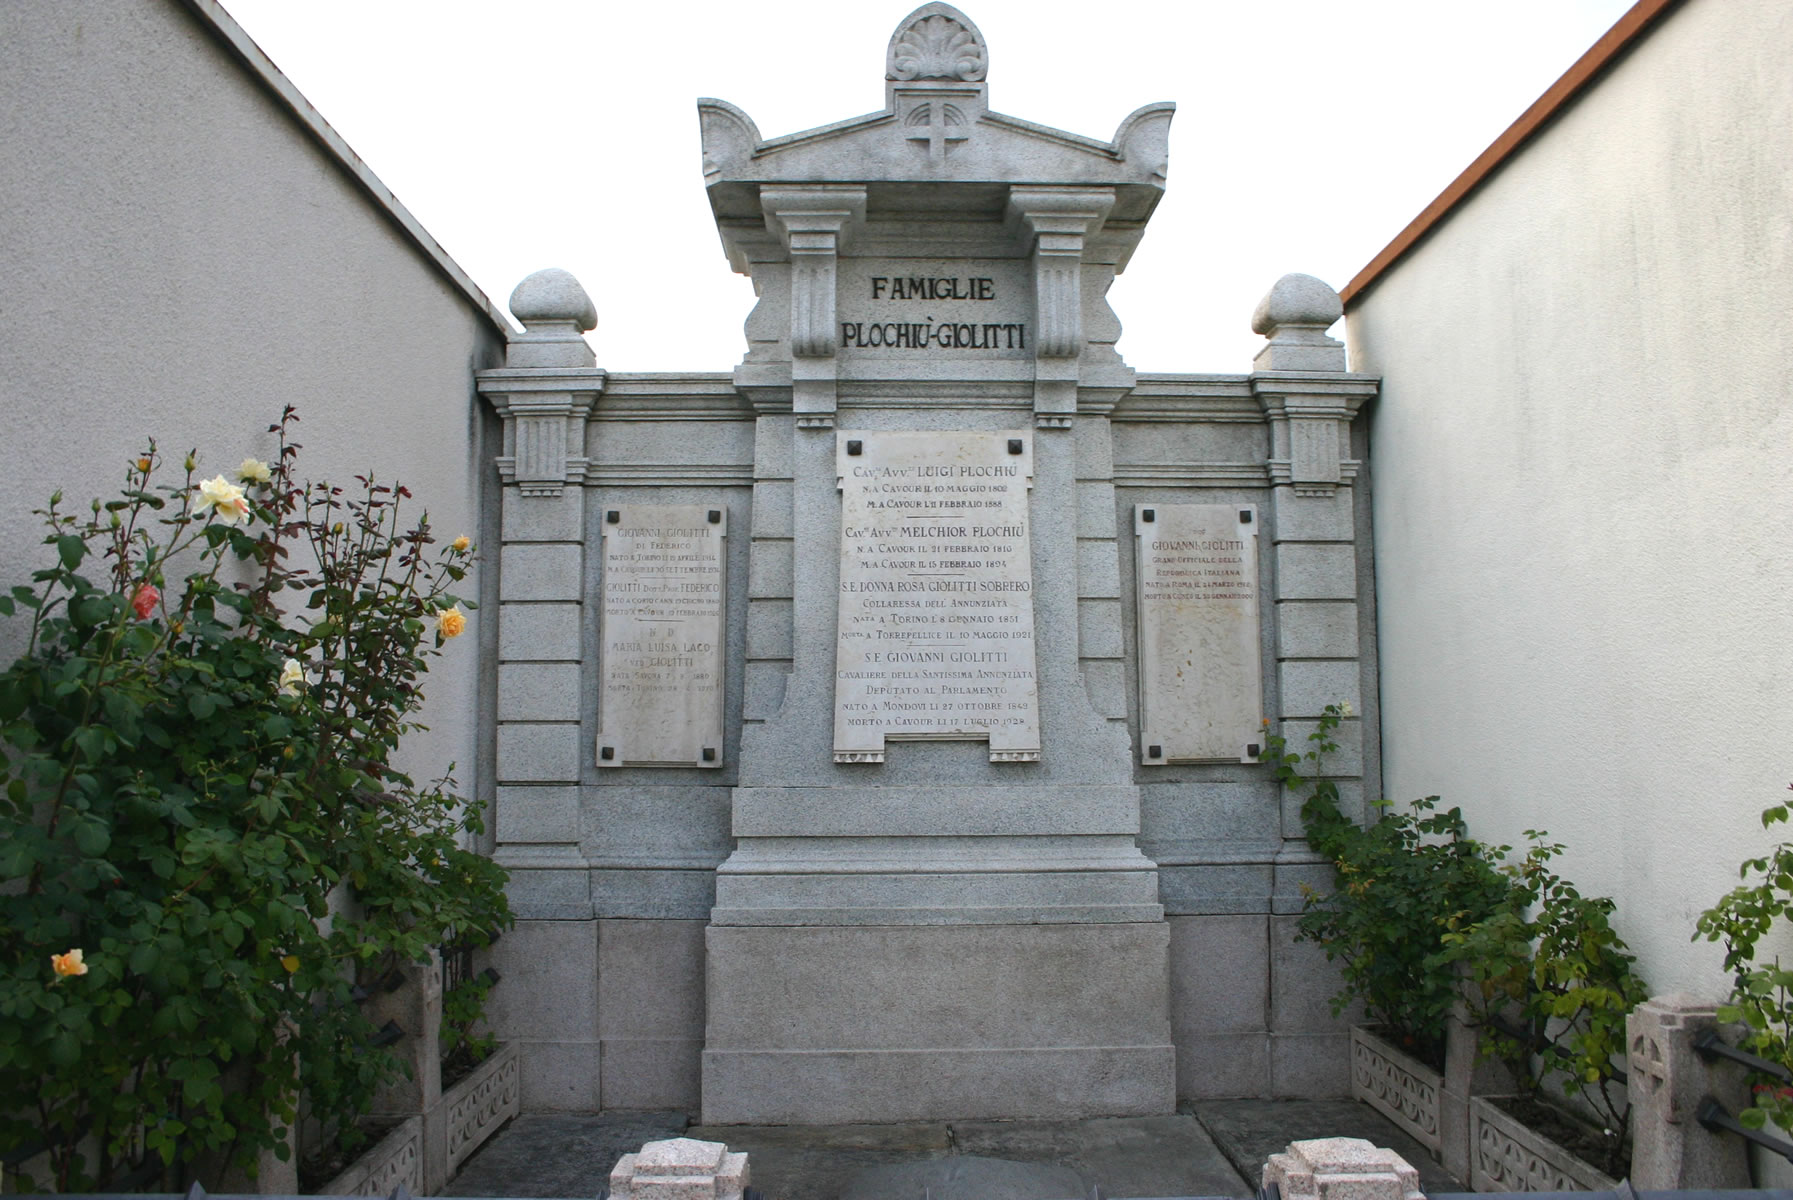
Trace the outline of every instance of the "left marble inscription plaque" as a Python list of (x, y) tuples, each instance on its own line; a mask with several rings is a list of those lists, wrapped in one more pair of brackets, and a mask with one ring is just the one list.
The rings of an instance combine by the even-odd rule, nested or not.
[(596, 754), (598, 767), (719, 767), (723, 764), (726, 508), (700, 505), (618, 505), (605, 508), (602, 519), (602, 595), (599, 724)]

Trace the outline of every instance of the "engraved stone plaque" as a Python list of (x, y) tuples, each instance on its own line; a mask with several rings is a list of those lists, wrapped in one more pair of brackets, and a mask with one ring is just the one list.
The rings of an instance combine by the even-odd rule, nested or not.
[(1135, 509), (1142, 764), (1209, 761), (1252, 761), (1262, 740), (1262, 688), (1255, 508), (1236, 505), (1140, 504)]
[(836, 762), (883, 762), (886, 739), (988, 739), (991, 761), (1036, 761), (1040, 747), (1035, 659), (1028, 493), (1032, 474), (1030, 432), (838, 432), (837, 467), (843, 497), (834, 744)]
[(602, 595), (598, 767), (722, 767), (724, 704), (724, 626), (726, 508), (697, 505), (617, 505), (602, 512)]
[(1030, 361), (1034, 350), (1029, 324), (1034, 298), (1034, 284), (1026, 260), (974, 260), (851, 258), (841, 265), (838, 288), (839, 354), (845, 359), (877, 359), (900, 363), (905, 371), (916, 371), (918, 364), (971, 359), (1010, 359)]

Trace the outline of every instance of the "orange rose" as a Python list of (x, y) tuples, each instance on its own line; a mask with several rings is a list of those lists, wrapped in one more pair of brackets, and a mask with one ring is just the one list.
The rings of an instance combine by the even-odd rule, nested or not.
[(465, 615), (457, 604), (437, 614), (437, 631), (440, 638), (446, 639), (455, 637), (464, 632), (466, 625)]

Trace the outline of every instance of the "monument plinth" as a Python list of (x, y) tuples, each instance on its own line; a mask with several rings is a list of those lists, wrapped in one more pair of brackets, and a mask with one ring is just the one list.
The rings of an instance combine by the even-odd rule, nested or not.
[(1121, 634), (1110, 411), (1135, 378), (1113, 347), (1120, 325), (1104, 299), (1162, 193), (1170, 104), (1139, 109), (1109, 143), (1045, 128), (989, 109), (982, 34), (955, 8), (930, 3), (903, 20), (888, 46), (884, 111), (768, 141), (737, 108), (700, 101), (707, 187), (728, 257), (758, 291), (735, 384), (757, 410), (753, 549), (756, 576), (788, 576), (788, 595), (757, 594), (749, 613), (744, 722), (732, 815), (736, 850), (720, 867), (709, 929), (702, 1114), (708, 1123), (877, 1121), (954, 1117), (1051, 1117), (1168, 1112), (1174, 1107), (1167, 945), (1155, 863), (1139, 850), (1140, 808), (1125, 706), (1112, 700)]

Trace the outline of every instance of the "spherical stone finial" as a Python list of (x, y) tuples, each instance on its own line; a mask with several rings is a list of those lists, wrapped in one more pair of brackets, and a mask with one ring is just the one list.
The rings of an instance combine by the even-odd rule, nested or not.
[(597, 313), (591, 298), (573, 274), (561, 268), (548, 268), (533, 273), (520, 282), (511, 295), (509, 305), (512, 314), (526, 326), (541, 322), (573, 322), (582, 332), (594, 329), (597, 323)]
[(1251, 328), (1255, 334), (1270, 336), (1279, 326), (1294, 325), (1319, 326), (1322, 330), (1337, 321), (1343, 314), (1342, 302), (1337, 292), (1322, 280), (1306, 274), (1292, 273), (1282, 277), (1259, 302), (1252, 317)]

